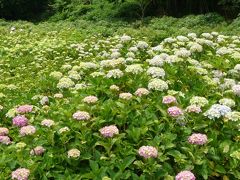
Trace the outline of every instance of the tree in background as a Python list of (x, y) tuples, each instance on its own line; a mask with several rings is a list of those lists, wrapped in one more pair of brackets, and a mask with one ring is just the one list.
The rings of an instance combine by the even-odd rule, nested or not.
[(11, 20), (20, 19), (26, 19), (28, 20), (38, 18), (43, 14), (41, 13), (46, 13), (49, 9), (49, 4), (50, 0), (0, 0), (0, 18), (13, 19)]
[(123, 18), (128, 20), (135, 19), (139, 19), (143, 20), (145, 16), (151, 16), (160, 17), (164, 15), (179, 17), (190, 14), (202, 14), (210, 12), (217, 12), (228, 18), (235, 18), (240, 11), (240, 0), (0, 0), (0, 18), (13, 19), (27, 19), (27, 20), (39, 18), (43, 15), (54, 15), (55, 20), (66, 19), (74, 20), (79, 18), (83, 18), (91, 20), (96, 20), (116, 18)]

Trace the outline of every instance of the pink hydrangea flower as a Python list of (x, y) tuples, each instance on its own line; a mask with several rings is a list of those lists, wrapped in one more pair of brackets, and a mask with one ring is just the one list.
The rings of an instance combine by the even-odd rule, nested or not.
[(186, 112), (191, 113), (198, 113), (202, 112), (201, 107), (200, 107), (196, 105), (192, 105), (188, 106), (185, 110)]
[(35, 133), (36, 132), (36, 128), (34, 126), (28, 125), (29, 126), (25, 126), (20, 129), (20, 135), (22, 136), (31, 135)]
[(30, 151), (30, 154), (33, 155), (42, 155), (45, 151), (45, 150), (42, 146), (38, 146), (36, 147)]
[(30, 174), (30, 170), (29, 170), (25, 168), (18, 168), (18, 169), (12, 172), (12, 179), (21, 180), (28, 180), (28, 178)]
[(175, 180), (195, 180), (196, 179), (194, 175), (191, 171), (185, 171), (187, 170), (183, 171), (180, 172), (180, 174), (179, 172), (175, 178)]
[(148, 95), (149, 93), (149, 91), (145, 88), (138, 88), (135, 92), (134, 94), (137, 96), (141, 97), (145, 95)]
[(89, 120), (90, 118), (90, 116), (88, 112), (82, 111), (77, 111), (77, 112), (73, 114), (73, 118), (77, 120)]
[(41, 123), (41, 125), (49, 127), (53, 126), (55, 123), (53, 120), (48, 119), (44, 119)]
[(21, 115), (17, 115), (19, 116), (14, 117), (12, 121), (13, 125), (20, 127), (22, 127), (28, 125), (28, 120), (25, 116)]
[(99, 130), (102, 136), (107, 137), (112, 137), (117, 134), (119, 134), (119, 132), (118, 128), (114, 125), (109, 125), (111, 126), (106, 126), (102, 128)]
[(139, 155), (145, 158), (152, 158), (150, 157), (156, 158), (158, 156), (158, 152), (156, 148), (152, 146), (142, 146), (138, 151)]
[(0, 136), (4, 136), (8, 134), (9, 132), (8, 128), (2, 127), (0, 127)]
[(182, 115), (183, 115), (183, 111), (179, 108), (175, 106), (171, 107), (169, 107), (168, 110), (168, 114), (173, 117), (178, 117)]
[(89, 104), (93, 104), (97, 102), (98, 100), (99, 99), (95, 96), (89, 96), (85, 97), (82, 101), (85, 103)]
[(168, 95), (169, 96), (164, 96), (162, 102), (164, 104), (170, 104), (178, 102), (177, 101), (175, 97), (174, 96)]
[(18, 113), (22, 113), (21, 114), (32, 112), (33, 108), (33, 106), (31, 105), (22, 105), (20, 106), (16, 109)]
[(7, 136), (0, 136), (0, 143), (5, 144), (6, 145), (11, 144), (11, 141), (9, 137)]
[(191, 144), (203, 145), (203, 144), (207, 143), (208, 139), (206, 135), (204, 134), (198, 133), (194, 133), (188, 138), (188, 142)]

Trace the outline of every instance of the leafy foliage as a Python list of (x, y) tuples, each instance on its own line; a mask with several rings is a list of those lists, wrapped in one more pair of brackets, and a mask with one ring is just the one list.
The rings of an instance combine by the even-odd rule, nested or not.
[(82, 18), (90, 20), (99, 20), (117, 18), (121, 18), (129, 20), (136, 19), (142, 19), (147, 16), (157, 16), (169, 15), (179, 17), (189, 14), (200, 14), (212, 12), (217, 12), (228, 18), (234, 18), (240, 13), (240, 5), (239, 0), (213, 0), (209, 1), (205, 0), (201, 0), (197, 1), (193, 0), (185, 0), (181, 1), (175, 0), (48, 0), (44, 1), (36, 0), (0, 0), (0, 18), (13, 19), (35, 19), (40, 16), (47, 17), (54, 15), (52, 20), (61, 20), (66, 19), (75, 20), (79, 18)]

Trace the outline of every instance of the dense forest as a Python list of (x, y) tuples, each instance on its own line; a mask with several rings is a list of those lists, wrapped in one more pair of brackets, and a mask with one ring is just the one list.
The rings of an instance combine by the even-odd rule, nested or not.
[(41, 20), (45, 19), (60, 20), (67, 19), (74, 20), (80, 17), (88, 20), (111, 19), (115, 18), (128, 20), (139, 19), (146, 17), (160, 17), (166, 15), (177, 17), (181, 17), (190, 14), (200, 14), (212, 12), (216, 12), (229, 19), (236, 18), (240, 11), (240, 0), (169, 0), (43, 0), (0, 0), (0, 17), (9, 20), (15, 20), (19, 19), (28, 20)]

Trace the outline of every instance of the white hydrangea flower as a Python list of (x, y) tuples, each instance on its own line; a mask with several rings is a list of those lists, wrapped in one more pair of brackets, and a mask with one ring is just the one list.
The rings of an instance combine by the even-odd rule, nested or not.
[(233, 99), (227, 98), (222, 98), (224, 99), (220, 99), (219, 102), (220, 104), (230, 107), (234, 107), (235, 105), (235, 101)]
[(187, 36), (190, 38), (194, 39), (198, 37), (197, 36), (196, 33), (189, 33)]
[(208, 104), (208, 100), (204, 97), (196, 96), (192, 97), (190, 100), (190, 104), (192, 105), (196, 105), (200, 107), (203, 107), (207, 105)]
[(200, 35), (207, 39), (213, 39), (213, 35), (209, 33), (203, 33)]
[(232, 88), (234, 94), (238, 96), (240, 96), (240, 84), (236, 85), (233, 85)]
[(210, 119), (221, 118), (219, 117), (224, 116), (228, 113), (231, 112), (231, 108), (227, 106), (218, 104), (215, 104), (211, 106), (209, 110), (207, 110), (204, 114), (204, 116), (206, 116)]
[(147, 62), (149, 63), (149, 64), (153, 66), (162, 66), (164, 63), (163, 57), (162, 59), (160, 55), (157, 55), (155, 56)]
[(227, 120), (236, 121), (240, 121), (240, 112), (236, 111), (232, 111), (234, 112), (230, 112), (225, 115), (225, 117)]
[(176, 39), (181, 42), (188, 42), (189, 40), (189, 38), (185, 36), (177, 36)]
[(157, 67), (151, 67), (147, 70), (147, 74), (153, 77), (154, 78), (158, 78), (159, 77), (164, 78), (165, 77), (165, 73), (164, 69)]
[(236, 64), (234, 68), (234, 70), (236, 70), (240, 72), (240, 64)]
[(120, 99), (129, 100), (133, 97), (131, 93), (120, 93), (119, 96)]
[(58, 84), (57, 85), (58, 88), (61, 89), (73, 87), (75, 84), (70, 78), (67, 78), (65, 77), (60, 79)]
[(131, 47), (129, 49), (130, 52), (137, 52), (138, 50), (139, 49), (135, 46)]
[(222, 55), (231, 54), (232, 52), (232, 50), (226, 47), (223, 47), (219, 48), (216, 52), (216, 54), (221, 56)]
[(164, 81), (160, 79), (151, 79), (148, 85), (148, 89), (152, 90), (163, 91), (168, 89), (168, 84)]
[(119, 78), (120, 78), (125, 74), (119, 69), (112, 69), (114, 70), (110, 70), (107, 74), (106, 77), (109, 78), (116, 78), (114, 79)]
[(94, 78), (98, 77), (103, 76), (106, 74), (102, 72), (94, 72), (89, 75), (92, 76)]
[(69, 74), (68, 77), (75, 80), (80, 80), (81, 78), (80, 74), (76, 71), (74, 71), (72, 70), (67, 73)]
[(120, 57), (121, 55), (121, 53), (119, 52), (114, 52), (109, 56), (113, 59), (116, 59)]
[(193, 43), (192, 45), (191, 43), (190, 50), (191, 53), (198, 52), (199, 53), (203, 51), (203, 49), (202, 45), (201, 45), (197, 43)]
[(127, 35), (123, 35), (120, 39), (120, 41), (124, 43), (130, 41), (131, 41), (132, 38), (131, 37)]
[(87, 70), (90, 69), (97, 69), (98, 67), (98, 65), (94, 63), (90, 62), (81, 62), (80, 65), (81, 69)]
[(147, 46), (149, 46), (147, 42), (143, 41), (139, 41), (137, 44), (137, 48), (141, 49), (145, 49), (149, 47)]
[(141, 64), (134, 64), (132, 65), (128, 65), (125, 70), (126, 72), (134, 74), (139, 74), (143, 72), (145, 70), (143, 69)]
[(59, 80), (59, 78), (60, 80), (63, 75), (62, 73), (57, 71), (52, 71), (54, 72), (51, 72), (49, 76), (54, 78), (55, 79)]
[(182, 58), (190, 57), (191, 56), (191, 52), (188, 50), (184, 48), (182, 48), (180, 49), (175, 51), (175, 55), (179, 57), (184, 57)]

